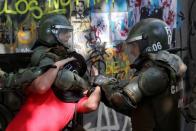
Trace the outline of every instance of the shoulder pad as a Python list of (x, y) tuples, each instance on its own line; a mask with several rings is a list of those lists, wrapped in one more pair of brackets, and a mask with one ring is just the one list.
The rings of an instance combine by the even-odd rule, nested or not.
[(38, 65), (45, 66), (43, 65), (53, 64), (55, 60), (56, 61), (60, 58), (55, 54), (50, 52), (51, 48), (49, 48), (41, 46), (42, 47), (39, 47), (35, 49), (33, 54), (31, 58), (31, 62), (32, 66), (36, 66)]
[(47, 48), (43, 46), (41, 46), (37, 48), (33, 51), (33, 53), (31, 57), (31, 65), (33, 66), (37, 66), (39, 63), (42, 55), (46, 53), (47, 52)]
[(148, 96), (157, 94), (158, 93), (159, 93), (167, 88), (169, 83), (169, 78), (166, 72), (160, 68), (158, 67), (151, 67), (149, 68), (140, 74), (139, 75), (139, 79), (138, 81), (139, 87), (143, 93), (144, 94)]
[(167, 65), (174, 70), (177, 76), (183, 76), (186, 71), (186, 67), (187, 69), (186, 65), (185, 65), (180, 57), (174, 54), (172, 54), (166, 51), (160, 51), (156, 54), (154, 53), (150, 53), (149, 55), (152, 60), (159, 62), (163, 64), (163, 63)]

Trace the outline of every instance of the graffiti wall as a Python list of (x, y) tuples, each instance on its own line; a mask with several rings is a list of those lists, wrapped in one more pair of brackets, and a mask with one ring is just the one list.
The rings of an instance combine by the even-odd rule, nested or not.
[[(26, 52), (30, 52), (33, 45), (37, 38), (37, 31), (40, 19), (47, 14), (56, 14), (56, 13), (65, 15), (71, 22), (74, 28), (71, 42), (70, 43), (72, 48), (84, 56), (89, 67), (88, 75), (92, 75), (90, 69), (93, 66), (97, 67), (99, 73), (115, 77), (121, 80), (126, 80), (130, 78), (132, 74), (129, 66), (131, 63), (130, 56), (127, 55), (125, 46), (121, 43), (126, 39), (128, 32), (134, 24), (143, 19), (152, 17), (164, 20), (170, 27), (173, 30), (181, 24), (177, 24), (177, 8), (178, 0), (0, 0), (0, 53)], [(102, 104), (97, 112), (84, 116), (84, 127), (90, 131), (97, 130), (121, 130), (121, 129), (129, 131), (131, 130), (131, 125), (130, 118), (124, 116), (106, 107)], [(96, 117), (90, 117), (91, 115)]]

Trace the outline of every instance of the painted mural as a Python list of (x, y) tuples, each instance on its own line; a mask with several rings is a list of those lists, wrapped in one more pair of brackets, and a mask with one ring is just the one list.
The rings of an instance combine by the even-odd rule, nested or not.
[[(125, 46), (122, 43), (126, 38), (129, 31), (135, 24), (142, 19), (152, 17), (164, 20), (170, 27), (173, 31), (182, 24), (183, 14), (180, 10), (179, 0), (0, 0), (0, 54), (6, 53), (23, 52), (30, 52), (33, 45), (37, 38), (37, 32), (39, 21), (45, 14), (64, 14), (70, 21), (74, 28), (72, 36), (71, 47), (84, 56), (89, 67), (87, 72), (90, 77), (91, 73), (91, 67), (96, 66), (99, 72), (99, 73), (114, 77), (120, 80), (126, 80), (131, 78), (132, 73), (130, 70), (130, 56), (127, 55)], [(84, 127), (90, 131), (99, 130), (118, 130), (122, 129), (127, 131), (131, 131), (130, 119), (107, 108), (103, 105), (101, 105), (98, 111), (96, 120), (91, 120), (90, 117), (85, 116)], [(104, 124), (101, 123), (102, 119), (107, 119)], [(106, 114), (111, 113), (112, 118)], [(124, 124), (120, 121), (123, 120)]]

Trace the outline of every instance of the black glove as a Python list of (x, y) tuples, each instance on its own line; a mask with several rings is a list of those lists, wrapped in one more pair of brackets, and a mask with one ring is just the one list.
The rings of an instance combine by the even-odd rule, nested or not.
[(100, 75), (96, 76), (91, 79), (94, 79), (90, 81), (93, 81), (93, 85), (97, 85), (102, 86), (107, 85), (114, 84), (118, 83), (118, 80), (116, 78), (112, 77), (107, 77), (103, 75)]

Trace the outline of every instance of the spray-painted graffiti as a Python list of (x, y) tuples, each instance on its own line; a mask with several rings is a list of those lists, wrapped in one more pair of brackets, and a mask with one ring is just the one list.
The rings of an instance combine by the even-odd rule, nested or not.
[(130, 8), (133, 8), (130, 10), (134, 12), (134, 18), (137, 23), (140, 19), (150, 18), (148, 17), (158, 18), (164, 20), (171, 28), (175, 28), (176, 26), (176, 19), (177, 5), (177, 1), (175, 0), (161, 0), (163, 1), (157, 0), (129, 0), (129, 4)]
[[(0, 15), (6, 15), (9, 19), (5, 27), (9, 27), (10, 28), (5, 30), (10, 33), (1, 33), (2, 43), (6, 43), (17, 44), (9, 48), (14, 48), (22, 43), (32, 43), (30, 44), (25, 44), (31, 46), (35, 40), (29, 40), (25, 42), (29, 35), (34, 35), (36, 31), (31, 30), (30, 24), (28, 25), (30, 30), (26, 29), (24, 31), (22, 26), (21, 28), (21, 24), (24, 24), (24, 21), (28, 21), (25, 23), (33, 23), (38, 21), (43, 15), (53, 13), (59, 13), (64, 14), (68, 17), (75, 15), (75, 18), (80, 20), (84, 19), (89, 18), (87, 21), (91, 23), (91, 28), (83, 25), (88, 22), (78, 22), (82, 25), (78, 28), (74, 28), (74, 33), (73, 40), (78, 37), (78, 40), (73, 42), (75, 45), (73, 47), (80, 52), (87, 52), (84, 45), (86, 43), (87, 47), (93, 42), (88, 39), (88, 40), (83, 36), (91, 36), (92, 39), (94, 35), (97, 43), (107, 42), (107, 43), (111, 48), (114, 41), (119, 40), (125, 40), (129, 29), (137, 22), (141, 19), (151, 17), (155, 17), (160, 18), (166, 21), (171, 27), (171, 28), (175, 28), (176, 24), (176, 6), (177, 2), (174, 0), (165, 0), (161, 1), (157, 0), (147, 0), (149, 1), (141, 0), (128, 0), (128, 4), (126, 0), (107, 0), (103, 1), (99, 0), (86, 0), (88, 1), (80, 0), (73, 0), (75, 1), (67, 0), (30, 0), (32, 1), (24, 0), (15, 0), (9, 1), (9, 0), (0, 1)], [(98, 7), (102, 9), (98, 11), (99, 13), (96, 12)], [(20, 48), (24, 48), (24, 45), (19, 47)], [(87, 34), (88, 30), (90, 31), (89, 35)], [(33, 26), (37, 28), (37, 25)], [(79, 29), (83, 27), (83, 30)], [(72, 23), (74, 26), (74, 21)], [(36, 39), (35, 37), (32, 38)], [(86, 40), (86, 42), (83, 41)]]
[(91, 25), (94, 29), (96, 33), (96, 36), (100, 37), (101, 41), (104, 42), (108, 42), (110, 41), (109, 30), (109, 13), (92, 13), (91, 16)]
[[(40, 19), (43, 14), (42, 10), (41, 9), (38, 5), (38, 4), (37, 0), (33, 0), (29, 2), (26, 0), (21, 0), (15, 1), (14, 6), (16, 8), (12, 9), (14, 8), (7, 8), (9, 7), (8, 2), (8, 0), (5, 0), (4, 3), (4, 5), (0, 12), (0, 14), (6, 13), (4, 14), (13, 14), (11, 15), (21, 14), (19, 15), (25, 14), (29, 11), (31, 12), (33, 17), (37, 19)], [(20, 6), (23, 6), (23, 8), (22, 10)], [(34, 11), (38, 12), (36, 15)]]
[(10, 35), (9, 37), (9, 30), (7, 26), (6, 28), (6, 22), (7, 18), (4, 14), (4, 16), (1, 16), (0, 19), (1, 20), (0, 25), (0, 43), (10, 43), (10, 37), (9, 39)]
[(105, 72), (106, 74), (114, 77), (121, 80), (128, 79), (129, 63), (125, 61), (124, 62), (120, 61), (114, 62), (107, 62), (106, 60), (106, 72)]
[[(44, 15), (54, 13), (54, 14), (59, 13), (67, 16), (73, 26), (73, 32), (71, 46), (78, 52), (84, 56), (89, 67), (88, 71), (88, 75), (91, 76), (91, 70), (92, 66), (95, 66), (100, 74), (104, 74), (108, 76), (112, 76), (120, 80), (129, 79), (131, 75), (129, 58), (122, 46), (121, 42), (126, 39), (128, 32), (135, 23), (145, 18), (153, 17), (163, 19), (172, 28), (176, 28), (176, 17), (183, 19), (184, 17), (182, 12), (176, 13), (177, 0), (0, 0), (0, 42), (3, 46), (1, 48), (5, 45), (11, 45), (8, 52), (28, 52), (36, 39), (37, 34), (36, 34), (39, 21)], [(130, 131), (131, 129), (130, 118), (118, 114), (114, 111), (102, 105), (98, 109), (98, 114), (88, 114), (91, 116), (85, 117), (85, 128), (90, 131), (98, 130), (117, 130)], [(91, 121), (90, 118), (95, 119)], [(7, 51), (1, 51), (4, 53)]]
[(126, 12), (121, 13), (117, 12), (119, 13), (111, 13), (111, 21), (110, 26), (111, 24), (112, 37), (112, 41), (119, 40), (125, 40), (127, 36), (128, 32), (128, 13)]
[(112, 4), (113, 6), (112, 11), (117, 12), (126, 12), (128, 7), (127, 6), (127, 1), (125, 0), (115, 0)]
[(89, 17), (84, 17), (86, 18), (79, 19), (74, 16), (72, 16), (71, 19), (72, 24), (74, 29), (73, 32), (73, 47), (77, 52), (81, 54), (85, 57), (87, 56), (88, 50), (86, 47), (86, 40), (85, 36), (88, 34), (88, 30), (90, 27), (90, 21)]
[[(87, 119), (84, 122), (84, 128), (89, 131), (130, 131), (132, 130), (131, 126), (131, 122), (130, 118), (121, 114), (120, 114), (109, 108), (108, 108), (101, 103), (97, 112), (94, 112), (89, 114), (85, 116), (84, 115), (84, 120)], [(89, 117), (93, 115), (95, 117)]]
[(108, 55), (106, 52), (105, 45), (106, 43), (101, 44), (103, 45), (95, 45), (95, 47), (91, 50), (89, 52), (89, 57), (86, 62), (87, 62), (87, 64), (89, 67), (89, 74), (91, 77), (91, 71), (93, 66), (97, 68), (98, 69), (98, 73), (101, 74), (105, 74), (106, 69), (105, 56), (109, 56)]
[(127, 54), (126, 54), (122, 44), (118, 44), (115, 48), (109, 48), (107, 49), (107, 53), (109, 54), (107, 58), (106, 56), (106, 70), (105, 74), (111, 76), (115, 77), (116, 78), (122, 80), (129, 79), (130, 74), (131, 75), (129, 71), (130, 71), (130, 66), (129, 66), (130, 64)]
[(172, 0), (164, 0), (163, 2), (162, 0), (163, 15), (163, 19), (166, 23), (172, 27), (175, 27), (176, 25), (175, 20), (177, 9), (176, 5), (176, 1)]
[(129, 65), (130, 65), (127, 54), (122, 49), (122, 45), (117, 45), (115, 49), (113, 48), (105, 48), (106, 43), (103, 44), (98, 46), (94, 46), (96, 47), (89, 51), (89, 57), (87, 60), (87, 64), (90, 68), (89, 70), (89, 74), (91, 74), (92, 65), (93, 66), (95, 66), (98, 70), (99, 74), (104, 74), (110, 76), (112, 76), (118, 79), (122, 80), (129, 79), (130, 74), (129, 72), (130, 68)]
[[(22, 15), (27, 13), (30, 12), (33, 18), (34, 17), (36, 19), (40, 19), (44, 14), (55, 13), (59, 13), (59, 12), (63, 13), (70, 12), (73, 10), (71, 5), (72, 3), (72, 1), (70, 0), (46, 0), (44, 3), (44, 5), (40, 5), (38, 0), (33, 0), (29, 1), (25, 0), (19, 0), (17, 1), (13, 0), (11, 7), (10, 8), (10, 3), (8, 0), (4, 0), (6, 1), (0, 3), (1, 7), (0, 11), (0, 15), (4, 13), (7, 14), (18, 15), (16, 14)], [(83, 9), (84, 2), (78, 1), (80, 0), (75, 0), (76, 6), (77, 6), (78, 14), (81, 18), (81, 13), (83, 13), (84, 12), (80, 9)], [(89, 8), (90, 4), (90, 0), (87, 0), (88, 6)], [(45, 7), (44, 11), (41, 7), (42, 7), (45, 6)], [(67, 9), (68, 5), (70, 7), (68, 11)], [(97, 3), (94, 1), (92, 2), (95, 4)], [(108, 3), (108, 0), (106, 0), (106, 3)], [(96, 2), (98, 3), (101, 1)], [(114, 3), (114, 0), (113, 1)]]
[(91, 27), (89, 30), (87, 35), (85, 35), (86, 41), (86, 47), (89, 48), (96, 48), (97, 45), (98, 47), (101, 43), (101, 38), (99, 37), (99, 33), (97, 33), (97, 29), (94, 25), (94, 27)]

